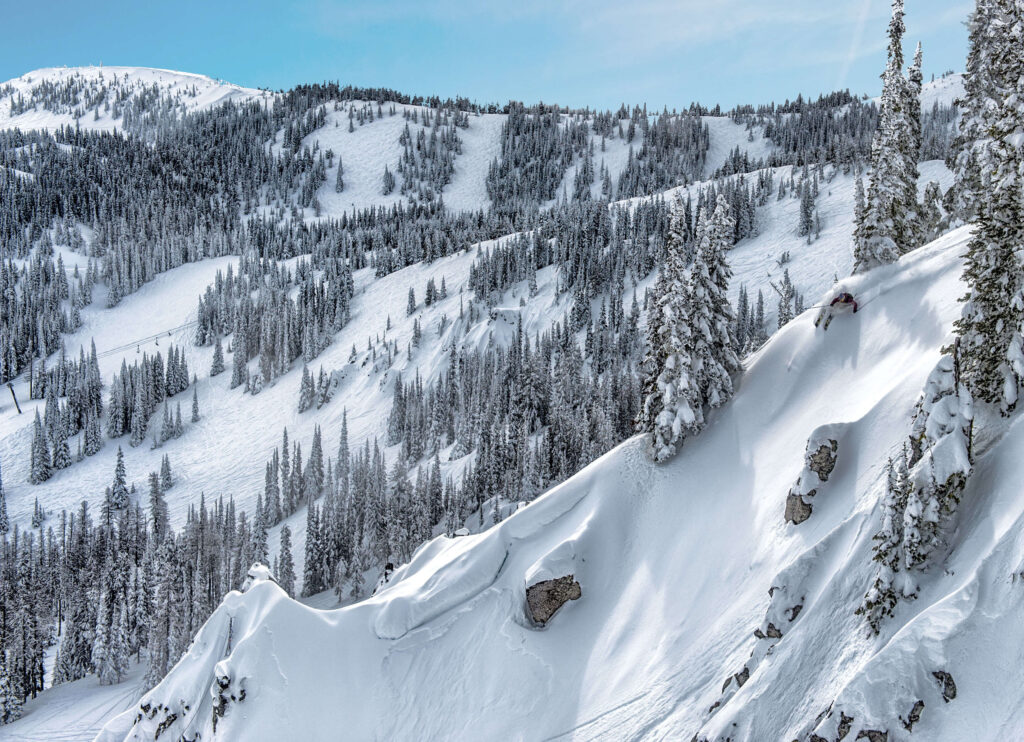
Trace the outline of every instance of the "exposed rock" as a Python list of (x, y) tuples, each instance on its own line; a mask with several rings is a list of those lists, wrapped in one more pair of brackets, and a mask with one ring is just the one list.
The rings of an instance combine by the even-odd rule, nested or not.
[(785, 520), (797, 525), (807, 520), (810, 516), (812, 512), (812, 506), (804, 501), (800, 495), (796, 494), (791, 491), (787, 496), (785, 512)]
[(578, 582), (574, 580), (574, 575), (570, 575), (537, 583), (527, 588), (526, 592), (527, 604), (530, 616), (535, 623), (542, 626), (546, 624), (560, 607), (566, 602), (579, 599), (582, 594), (581, 588)]
[(750, 675), (750, 671), (748, 667), (744, 666), (744, 667), (740, 673), (738, 673), (734, 676), (739, 686), (742, 687), (749, 679)]
[(901, 723), (906, 730), (912, 732), (915, 724), (920, 721), (921, 713), (925, 706), (924, 700), (917, 700), (911, 710), (906, 719), (900, 718)]
[(790, 622), (795, 621), (798, 616), (803, 608), (803, 604), (797, 604), (790, 609), (791, 614), (789, 618)]
[(819, 735), (815, 734), (811, 734), (809, 738), (809, 742), (831, 742), (823, 737)]
[(957, 690), (956, 685), (951, 674), (945, 671), (936, 671), (931, 674), (938, 680), (940, 685), (943, 699), (947, 703), (957, 697)]
[(822, 443), (816, 451), (807, 454), (806, 459), (808, 468), (815, 473), (822, 482), (826, 482), (834, 469), (837, 459), (838, 442), (833, 439), (829, 439), (827, 443)]
[(851, 730), (854, 717), (848, 715), (843, 712), (840, 712), (840, 721), (837, 730), (837, 742), (841, 742), (848, 734)]
[(765, 633), (768, 638), (781, 639), (783, 635), (781, 631), (772, 623), (769, 623)]
[(863, 730), (858, 733), (857, 740), (866, 739), (870, 742), (888, 742), (888, 735), (887, 731), (869, 730)]
[(757, 639), (762, 640), (766, 638), (766, 635), (762, 632), (760, 628), (754, 630), (753, 634)]
[[(818, 488), (828, 480), (836, 465), (838, 448), (838, 440), (829, 436), (823, 429), (817, 429), (808, 440), (804, 468), (787, 495), (785, 511), (785, 520), (797, 525), (807, 520), (813, 511), (810, 502), (818, 493)], [(826, 426), (827, 429), (835, 426)]]

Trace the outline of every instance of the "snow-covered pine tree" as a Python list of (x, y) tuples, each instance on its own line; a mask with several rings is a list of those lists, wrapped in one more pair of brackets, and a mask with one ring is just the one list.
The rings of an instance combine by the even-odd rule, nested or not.
[(321, 592), (324, 588), (322, 581), (319, 567), (323, 551), (320, 536), (321, 532), (318, 508), (315, 503), (310, 502), (307, 509), (306, 538), (302, 592), (301, 596), (306, 597)]
[(315, 385), (311, 373), (306, 365), (304, 365), (300, 385), (300, 389), (298, 407), (298, 412), (302, 413), (311, 408), (314, 404), (316, 396), (315, 389)]
[(126, 480), (126, 470), (124, 460), (123, 451), (119, 445), (118, 449), (113, 484), (112, 482), (110, 502), (112, 508), (118, 510), (122, 510), (128, 505), (129, 499), (129, 495)]
[(56, 470), (68, 468), (73, 463), (70, 448), (67, 437), (63, 432), (58, 434), (54, 443), (52, 468)]
[(221, 338), (219, 333), (216, 338), (213, 357), (211, 365), (210, 374), (211, 377), (216, 376), (224, 371), (224, 358)]
[(864, 602), (857, 612), (866, 616), (872, 631), (877, 635), (885, 618), (891, 616), (898, 601), (897, 574), (903, 566), (904, 514), (913, 489), (909, 476), (906, 449), (894, 460), (888, 461), (886, 492), (882, 504), (882, 522), (879, 530), (874, 537), (873, 558), (877, 565), (875, 578), (864, 598)]
[(977, 212), (978, 201), (984, 194), (982, 185), (979, 158), (988, 139), (985, 122), (987, 102), (995, 99), (998, 94), (991, 90), (992, 78), (990, 67), (999, 42), (994, 36), (995, 0), (977, 0), (975, 9), (969, 19), (969, 49), (963, 77), (964, 96), (955, 102), (960, 113), (957, 135), (954, 139), (947, 163), (954, 174), (952, 209), (956, 217), (964, 221), (973, 220)]
[[(1024, 153), (1024, 106), (1021, 102), (1020, 82), (1024, 77), (1024, 53), (1017, 42), (1024, 31), (1024, 11), (1011, 0), (979, 0), (972, 22), (971, 55), (976, 64), (973, 70), (969, 69), (965, 86), (970, 94), (985, 96), (983, 100), (967, 99), (965, 108), (978, 118), (963, 125), (962, 134), (970, 132), (983, 136), (973, 149), (978, 169), (960, 174), (969, 179), (960, 183), (968, 201), (974, 203), (977, 225), (967, 250), (964, 280), (968, 287), (961, 317), (955, 325), (960, 341), (962, 378), (976, 400), (997, 405), (1005, 415), (1015, 408), (1024, 371), (1024, 273), (1019, 253), (1024, 242)], [(977, 27), (983, 23), (992, 28), (983, 32)]]
[(197, 388), (193, 385), (193, 395), (191, 413), (191, 422), (195, 423), (200, 421), (200, 413), (197, 392)]
[[(120, 683), (130, 666), (130, 660), (131, 650), (129, 633), (130, 629), (127, 605), (124, 601), (121, 601), (112, 621), (107, 653), (107, 660), (108, 672), (106, 676), (107, 684)], [(101, 682), (105, 679), (101, 675)]]
[(692, 375), (691, 346), (689, 309), (690, 301), (686, 270), (685, 244), (679, 239), (683, 215), (682, 204), (677, 200), (673, 205), (672, 220), (666, 245), (666, 257), (649, 301), (648, 322), (648, 348), (644, 363), (644, 400), (638, 428), (650, 436), (652, 458), (659, 462), (669, 459), (675, 452), (687, 433), (698, 430), (703, 423), (700, 398)]
[(174, 483), (171, 467), (168, 454), (164, 454), (161, 461), (160, 482), (162, 491), (165, 492), (173, 487)]
[(724, 195), (719, 195), (713, 213), (699, 229), (698, 250), (689, 277), (687, 293), (690, 305), (690, 360), (698, 397), (701, 403), (711, 408), (718, 408), (733, 395), (733, 376), (739, 372), (741, 365), (735, 350), (735, 319), (727, 294), (731, 273), (725, 254), (732, 242), (732, 235), (735, 224), (728, 201)]
[(92, 663), (101, 685), (113, 684), (115, 677), (114, 677), (111, 648), (112, 614), (110, 603), (111, 592), (106, 584), (100, 584), (100, 600), (97, 608), (96, 619), (92, 649)]
[(0, 726), (13, 722), (21, 718), (23, 707), (22, 693), (16, 687), (3, 657), (0, 657)]
[(908, 221), (917, 213), (916, 189), (917, 171), (916, 161), (920, 146), (920, 108), (917, 99), (920, 83), (920, 71), (916, 73), (916, 84), (904, 78), (902, 43), (904, 31), (904, 0), (893, 0), (889, 28), (888, 63), (882, 76), (883, 84), (877, 127), (872, 143), (870, 176), (863, 221), (857, 225), (854, 249), (854, 272), (863, 272), (879, 265), (892, 263), (902, 255), (918, 246), (916, 227)]
[(156, 471), (149, 474), (150, 496), (150, 521), (152, 533), (157, 543), (161, 543), (169, 528), (169, 516), (167, 506), (164, 498), (159, 476)]
[(2, 462), (0, 462), (0, 538), (2, 538), (10, 531), (10, 525), (6, 503), (6, 496), (3, 482), (2, 469)]
[(916, 596), (918, 589), (917, 575), (928, 563), (929, 556), (940, 544), (943, 527), (955, 512), (962, 492), (972, 469), (971, 448), (973, 409), (970, 392), (959, 376), (957, 345), (952, 353), (942, 356), (929, 376), (915, 410), (908, 447), (894, 463), (890, 461), (887, 495), (882, 503), (882, 523), (875, 537), (875, 560), (878, 565), (875, 579), (858, 613), (865, 614), (872, 631), (877, 634), (884, 618), (891, 615), (898, 600)]
[(283, 525), (280, 534), (280, 545), (276, 575), (278, 583), (283, 590), (290, 596), (295, 596), (295, 582), (296, 578), (292, 553), (291, 532), (289, 526)]
[(31, 484), (38, 484), (49, 479), (51, 475), (51, 458), (45, 432), (37, 408), (33, 428), (33, 437), (31, 447), (29, 480)]

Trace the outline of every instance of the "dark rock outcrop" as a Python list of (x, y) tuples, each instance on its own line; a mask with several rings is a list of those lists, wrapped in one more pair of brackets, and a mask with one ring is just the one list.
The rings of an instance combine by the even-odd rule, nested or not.
[(932, 674), (940, 684), (943, 700), (947, 703), (957, 697), (957, 690), (956, 685), (951, 674), (945, 671), (935, 671)]
[(924, 700), (917, 700), (911, 710), (906, 719), (900, 718), (900, 720), (903, 726), (907, 731), (912, 732), (914, 725), (920, 721), (921, 713), (925, 706)]
[(815, 452), (808, 452), (806, 459), (807, 466), (811, 471), (815, 473), (822, 482), (826, 482), (835, 467), (837, 459), (838, 441), (831, 439), (826, 443), (822, 443)]
[(560, 607), (568, 601), (580, 599), (582, 593), (580, 584), (574, 579), (574, 575), (568, 575), (563, 577), (539, 582), (527, 588), (526, 593), (528, 611), (531, 618), (535, 623), (542, 626), (546, 624)]
[(847, 736), (851, 729), (854, 718), (841, 711), (840, 713), (840, 720), (837, 731), (838, 735), (836, 739), (840, 742)]
[(812, 512), (812, 506), (804, 501), (800, 495), (790, 492), (787, 497), (784, 517), (786, 521), (797, 525), (807, 520), (810, 516)]
[(888, 742), (888, 735), (887, 731), (871, 730), (863, 730), (858, 733), (857, 740), (866, 739), (870, 742)]

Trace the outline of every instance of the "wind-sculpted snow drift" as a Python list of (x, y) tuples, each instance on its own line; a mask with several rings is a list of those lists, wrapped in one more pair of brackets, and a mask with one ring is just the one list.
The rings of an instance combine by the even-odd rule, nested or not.
[[(1023, 428), (1013, 423), (981, 444), (949, 547), (923, 577), (919, 597), (900, 604), (875, 638), (856, 611), (874, 574), (871, 557), (888, 457), (902, 448), (920, 390), (948, 341), (959, 308), (961, 257), (969, 231), (960, 229), (884, 268), (847, 282), (865, 308), (854, 317), (840, 317), (825, 334), (812, 326), (813, 309), (787, 326), (752, 359), (735, 398), (666, 466), (648, 463), (642, 438), (631, 439), (536, 501), (481, 535), (431, 540), (370, 600), (336, 611), (316, 611), (289, 600), (272, 581), (258, 581), (245, 593), (230, 593), (172, 672), (133, 709), (111, 722), (99, 740), (210, 739), (606, 739), (793, 740), (878, 739), (971, 740), (1019, 740), (1024, 728), (1018, 697), (1024, 557)], [(842, 425), (841, 451), (811, 518), (797, 527), (783, 521), (784, 499), (803, 467), (808, 437), (823, 424)], [(542, 630), (527, 619), (524, 594), (529, 583), (573, 573), (583, 596), (563, 606)]]

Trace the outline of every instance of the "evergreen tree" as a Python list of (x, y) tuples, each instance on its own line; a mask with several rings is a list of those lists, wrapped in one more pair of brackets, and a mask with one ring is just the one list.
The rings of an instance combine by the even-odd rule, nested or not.
[(164, 537), (169, 532), (169, 516), (166, 502), (164, 498), (159, 475), (155, 472), (151, 472), (149, 476), (150, 492), (150, 515), (152, 534), (157, 543), (161, 543)]
[(122, 510), (128, 505), (129, 499), (129, 495), (126, 480), (126, 470), (124, 460), (123, 451), (119, 445), (118, 449), (113, 483), (111, 487), (110, 506), (117, 510)]
[(639, 425), (642, 430), (650, 435), (652, 456), (655, 461), (665, 461), (673, 455), (687, 433), (698, 429), (702, 424), (700, 399), (692, 374), (689, 288), (687, 284), (685, 247), (679, 237), (682, 231), (679, 222), (682, 218), (681, 204), (677, 201), (674, 206), (672, 216), (675, 226), (670, 228), (670, 238), (666, 244), (666, 258), (655, 285), (648, 315), (648, 351), (645, 360), (644, 405)]
[(216, 338), (213, 357), (211, 365), (210, 374), (211, 377), (218, 375), (224, 371), (224, 360), (222, 344), (219, 334)]
[(16, 721), (22, 716), (23, 700), (21, 694), (15, 685), (4, 660), (0, 656), (0, 726)]
[[(107, 654), (108, 672), (106, 678), (108, 684), (120, 683), (130, 667), (131, 646), (130, 646), (128, 610), (125, 602), (121, 602), (111, 627)], [(101, 682), (105, 679), (101, 675)]]
[(320, 564), (323, 554), (319, 513), (315, 503), (310, 502), (307, 509), (306, 538), (304, 561), (302, 596), (307, 597), (321, 592), (324, 588), (321, 580), (320, 569)]
[(162, 458), (161, 464), (160, 479), (161, 489), (165, 492), (173, 487), (174, 484), (171, 467), (168, 454), (165, 454)]
[(735, 223), (726, 197), (719, 195), (714, 212), (701, 231), (698, 250), (689, 278), (688, 292), (690, 301), (691, 345), (690, 358), (699, 401), (703, 404), (715, 409), (725, 403), (733, 394), (732, 377), (740, 371), (740, 362), (735, 350), (735, 319), (727, 295), (731, 273), (725, 254), (732, 241), (731, 237)]
[(109, 661), (110, 647), (111, 613), (109, 603), (110, 592), (106, 584), (102, 584), (100, 588), (100, 598), (96, 616), (96, 621), (92, 646), (91, 661), (101, 685), (111, 684), (111, 665)]
[[(964, 275), (968, 290), (956, 331), (961, 341), (963, 379), (975, 399), (998, 406), (1005, 415), (1015, 408), (1024, 371), (1024, 269), (1018, 254), (1024, 242), (1024, 196), (1024, 157), (1020, 143), (1024, 126), (1024, 109), (1020, 102), (1020, 82), (1024, 77), (1024, 54), (1014, 39), (1024, 30), (1021, 9), (1010, 0), (980, 0), (972, 20), (971, 51), (974, 69), (968, 71), (966, 89), (985, 100), (966, 100), (967, 108), (978, 120), (966, 119), (961, 133), (982, 133), (984, 137), (975, 149), (977, 179), (962, 183), (969, 201), (975, 204), (977, 226), (968, 245)], [(1000, 27), (999, 31), (978, 28), (982, 23)]]
[(307, 366), (304, 364), (301, 378), (298, 408), (298, 412), (302, 413), (311, 408), (315, 401), (315, 388), (312, 376)]
[(193, 385), (193, 394), (191, 414), (191, 423), (197, 423), (200, 419), (200, 413), (197, 392), (197, 388)]
[(294, 596), (295, 581), (296, 577), (294, 569), (294, 564), (291, 549), (292, 549), (290, 528), (286, 525), (281, 527), (280, 538), (279, 560), (276, 575), (278, 583), (285, 592), (290, 596)]
[(59, 433), (54, 443), (52, 468), (58, 470), (70, 467), (73, 462), (71, 453), (67, 437), (63, 433)]
[(29, 480), (31, 484), (38, 484), (49, 479), (51, 475), (51, 458), (45, 432), (37, 408), (34, 422), (32, 443)]
[(977, 212), (978, 201), (985, 195), (981, 180), (981, 160), (986, 157), (985, 150), (990, 140), (986, 122), (988, 101), (1003, 97), (1006, 91), (995, 91), (992, 67), (999, 50), (998, 27), (994, 22), (997, 17), (998, 0), (978, 0), (969, 20), (969, 49), (963, 78), (964, 96), (956, 102), (960, 113), (958, 133), (954, 140), (951, 154), (947, 163), (954, 172), (953, 209), (959, 218), (966, 221), (974, 218)]
[(6, 496), (3, 483), (2, 468), (0, 464), (0, 540), (10, 531), (10, 526), (6, 503)]
[(893, 0), (889, 32), (888, 63), (882, 76), (883, 86), (877, 128), (872, 144), (871, 169), (863, 221), (857, 225), (854, 252), (854, 272), (862, 272), (879, 265), (893, 262), (901, 255), (919, 246), (916, 213), (917, 159), (920, 148), (920, 108), (919, 103), (920, 81), (919, 56), (909, 81), (903, 74), (902, 38), (905, 30), (903, 0)]

